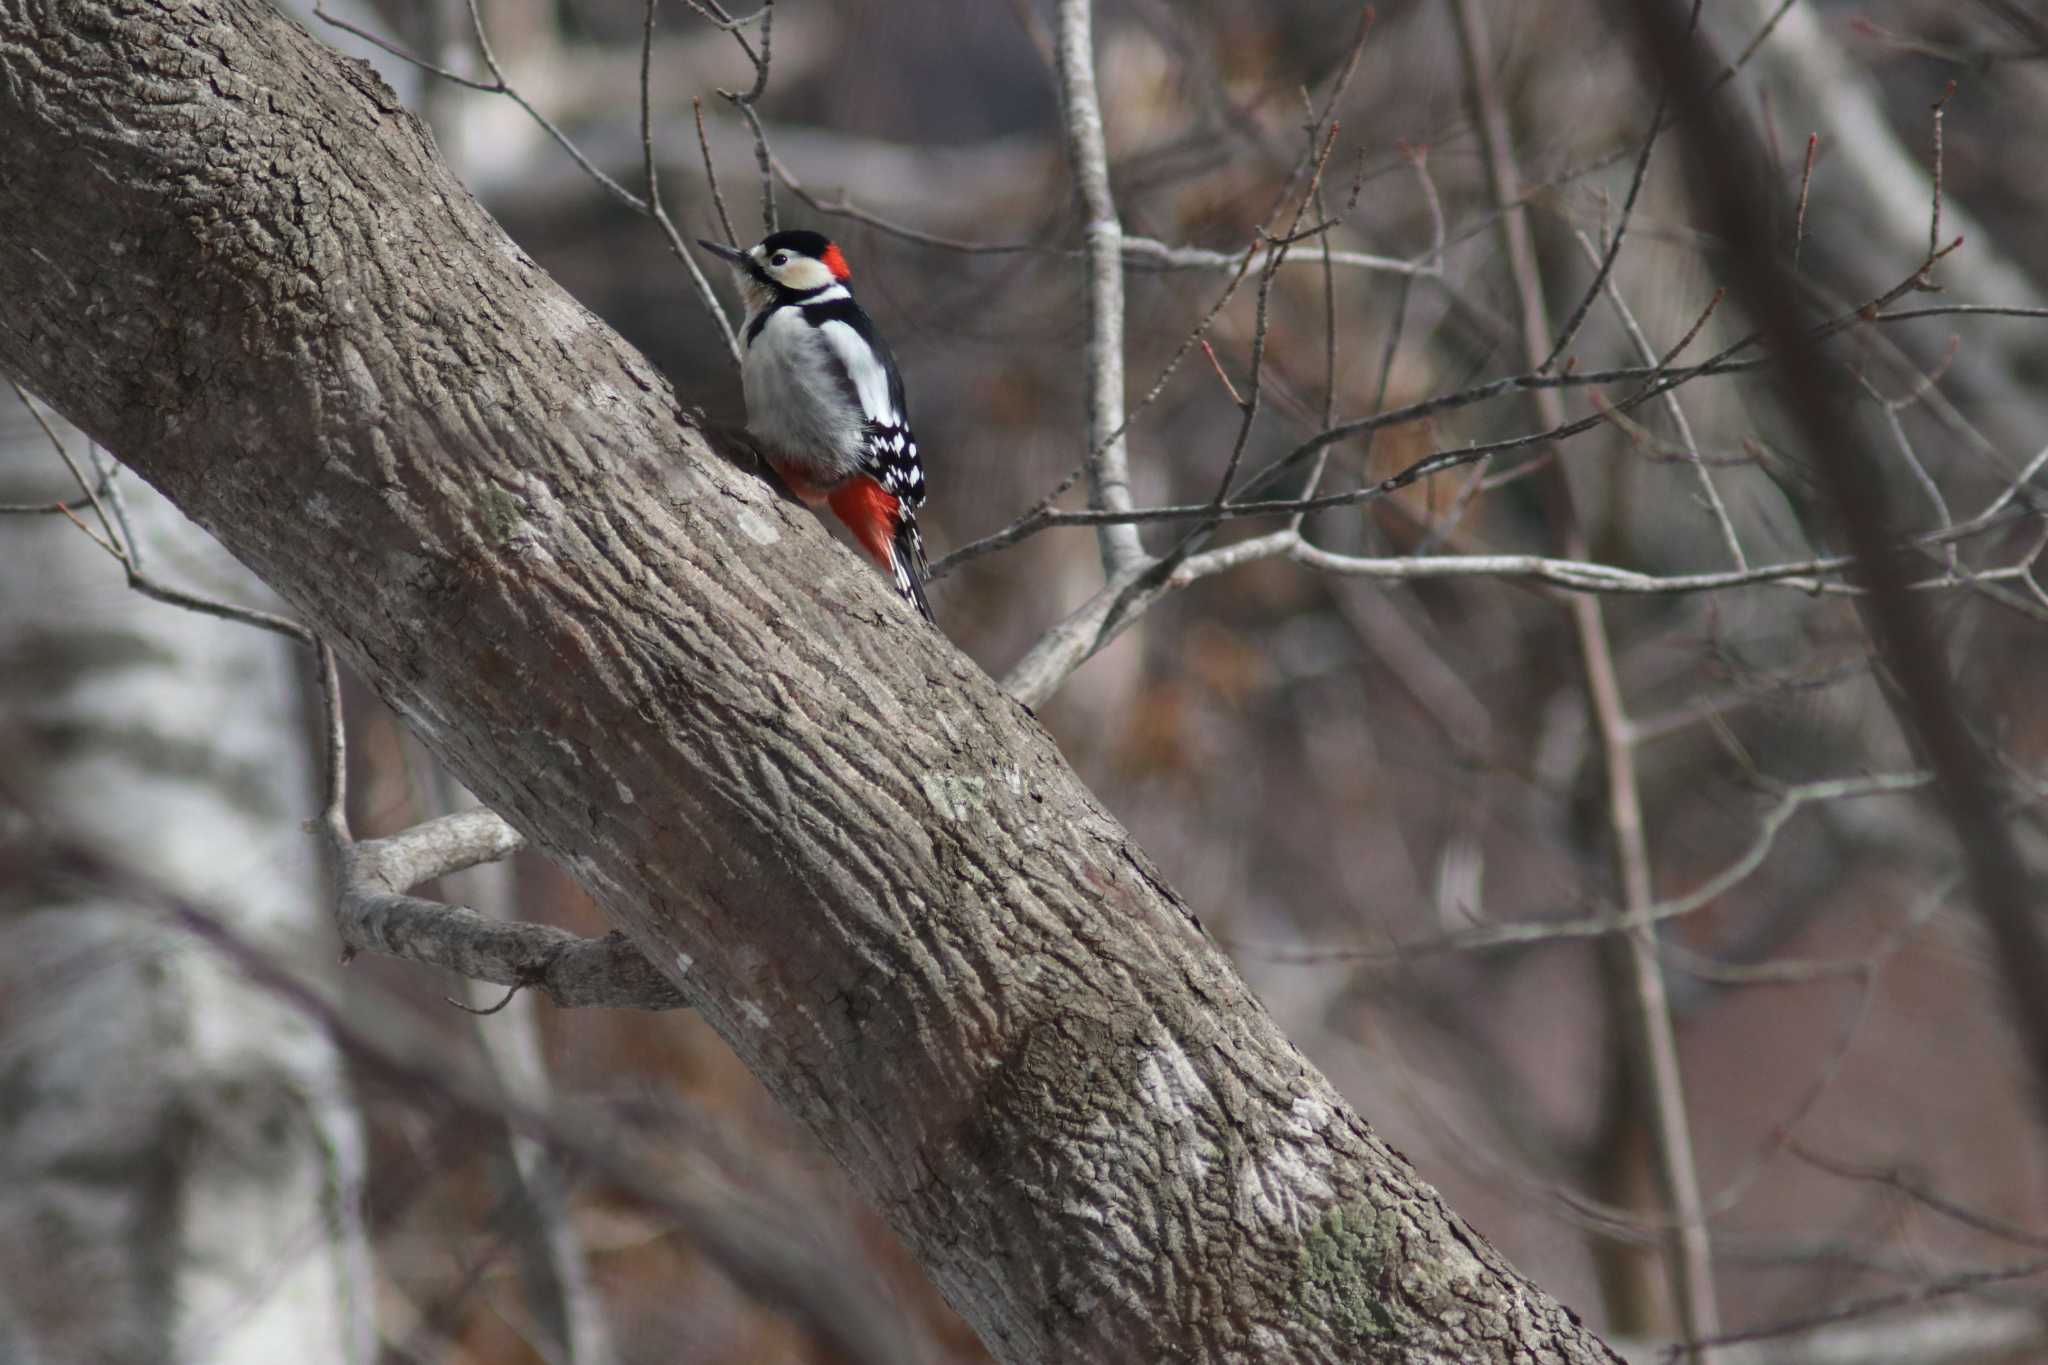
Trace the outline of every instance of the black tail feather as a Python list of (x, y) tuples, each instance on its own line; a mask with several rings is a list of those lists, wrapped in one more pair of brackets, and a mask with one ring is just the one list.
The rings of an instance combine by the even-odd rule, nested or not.
[(897, 523), (892, 546), (892, 567), (897, 588), (904, 598), (913, 605), (928, 622), (936, 623), (924, 586), (928, 566), (922, 540), (914, 518), (906, 507)]

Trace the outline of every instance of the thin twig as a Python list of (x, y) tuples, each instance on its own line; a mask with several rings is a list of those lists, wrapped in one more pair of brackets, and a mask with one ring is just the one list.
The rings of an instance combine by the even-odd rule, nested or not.
[(502, 95), (511, 100), (568, 153), (584, 172), (623, 203), (645, 215), (650, 206), (596, 166), (552, 121), (548, 119), (521, 93), (508, 82), (491, 46), (479, 7), (479, 0), (466, 0), (474, 37), (480, 54), (493, 78), (493, 84), (487, 88), (470, 83), (475, 88)]
[(1202, 339), (1201, 347), (1219, 381), (1235, 407), (1242, 411), (1246, 409), (1248, 405), (1226, 373), (1208, 340)]
[[(1870, 594), (1866, 617), (1894, 684), (1882, 692), (1938, 779), (1941, 812), (1954, 829), (1975, 901), (1996, 948), (1990, 956), (2004, 980), (2006, 1001), (2030, 1065), (2035, 1106), (2048, 1106), (2048, 1000), (2038, 987), (2048, 976), (2048, 948), (2038, 918), (2036, 881), (2006, 819), (1998, 768), (1984, 755), (1933, 625), (1906, 587), (1907, 569), (1891, 551), (1895, 535), (1885, 484), (1859, 449), (1854, 409), (1840, 397), (1825, 355), (1810, 339), (1810, 318), (1776, 266), (1767, 236), (1746, 195), (1756, 164), (1749, 134), (1721, 109), (1701, 100), (1702, 121), (1686, 129), (1689, 182), (1711, 230), (1728, 245), (1726, 261), (1738, 299), (1765, 329), (1782, 361), (1775, 374), (1786, 409), (1807, 445)], [(1691, 104), (1707, 84), (1704, 56), (1660, 6), (1627, 7), (1648, 71)], [(1929, 287), (1937, 248), (1917, 282)]]
[[(1122, 249), (1128, 263), (1168, 270), (1217, 270), (1234, 268), (1238, 258), (1235, 254), (1206, 248), (1170, 245), (1147, 237), (1128, 236), (1123, 239)], [(1408, 261), (1349, 250), (1332, 250), (1331, 259), (1332, 266), (1406, 276), (1429, 277), (1442, 275), (1441, 261), (1434, 257), (1421, 261)], [(1262, 257), (1252, 263), (1261, 269), (1268, 263)], [(1312, 258), (1302, 258), (1302, 264), (1313, 264)]]
[(713, 157), (709, 145), (704, 121), (701, 97), (692, 97), (694, 119), (709, 191), (723, 234), (723, 239), (728, 245), (739, 246), (739, 239), (734, 229), (722, 191), (717, 178)]
[[(640, 127), (647, 212), (662, 232), (672, 255), (685, 270), (702, 305), (715, 321), (736, 367), (742, 360), (742, 350), (736, 330), (668, 212), (659, 188), (658, 163), (654, 145), (651, 106), (651, 70), (657, 0), (645, 0), (639, 75)], [(700, 106), (697, 113), (700, 144), (704, 135)], [(707, 146), (704, 161), (709, 176), (711, 163)], [(716, 200), (717, 183), (714, 177), (710, 182)]]
[(719, 94), (739, 111), (747, 123), (752, 137), (761, 184), (761, 209), (765, 234), (774, 234), (779, 225), (775, 194), (775, 162), (756, 106), (766, 91), (771, 69), (774, 0), (764, 0), (760, 13), (761, 27), (760, 46), (758, 54), (736, 26), (727, 27), (755, 67), (755, 80), (747, 91), (719, 90)]
[[(1324, 234), (1319, 241), (1322, 267), (1322, 290), (1324, 345), (1323, 405), (1320, 426), (1326, 428), (1335, 424), (1337, 399), (1338, 331), (1334, 270), (1330, 258), (1330, 234)], [(1311, 466), (1302, 491), (1305, 496), (1312, 496), (1319, 489), (1326, 465), (1328, 452), (1324, 452)], [(1390, 339), (1398, 341), (1402, 315), (1405, 311), (1408, 288), (1404, 281), (1401, 291), (1401, 306), (1390, 332)], [(1299, 532), (1305, 516), (1298, 513), (1290, 523), (1289, 529)], [(1314, 199), (1318, 216), (1325, 214), (1322, 196), (1319, 189)]]
[(334, 848), (340, 849), (352, 842), (347, 813), (346, 740), (339, 667), (334, 652), (325, 640), (317, 640), (314, 645), (316, 661), (316, 684), (321, 703), (323, 764), (323, 800), (320, 821)]
[(25, 515), (32, 516), (66, 514), (75, 516), (77, 510), (91, 506), (88, 499), (80, 498), (76, 500), (60, 500), (33, 504), (0, 503), (0, 515)]
[[(1746, 570), (1749, 566), (1738, 535), (1706, 462), (1702, 459), (1699, 447), (1676, 391), (1666, 391), (1663, 396), (1664, 405), (1700, 485), (1701, 491), (1732, 560), (1738, 570)], [(1658, 358), (1647, 337), (1610, 275), (1603, 280), (1604, 290), (1643, 361), (1654, 363)], [(1589, 259), (1600, 261), (1601, 255), (1584, 232), (1576, 235)], [(1673, 355), (1690, 340), (1691, 332), (1673, 350)], [(1718, 292), (1706, 311), (1711, 312), (1721, 296)]]
[(1950, 1220), (1984, 1234), (2038, 1250), (2048, 1250), (2048, 1235), (1949, 1199), (1906, 1170), (1895, 1167), (1880, 1167), (1845, 1161), (1821, 1153), (1795, 1140), (1785, 1143), (1786, 1149), (1799, 1159), (1841, 1179), (1882, 1185)]
[[(123, 547), (125, 543), (101, 500), (94, 481), (89, 481), (62, 439), (19, 381), (10, 377), (9, 382), (19, 400), (39, 427), (74, 479), (105, 533), (105, 540), (86, 531), (125, 566), (132, 567), (133, 560)], [(83, 523), (64, 504), (54, 508), (85, 530)]]
[[(1895, 446), (1914, 481), (1928, 499), (1939, 527), (1945, 530), (1953, 524), (1946, 499), (1918, 453), (1904, 422), (1903, 412), (1924, 400), (1959, 352), (1960, 337), (1951, 337), (1949, 349), (1933, 369), (1920, 374), (1907, 392), (1896, 398), (1887, 398), (1861, 370), (1851, 369), (1856, 381), (1879, 407)], [(1945, 546), (1951, 572), (1960, 572), (1954, 541)]]
[(1349, 947), (1285, 948), (1244, 941), (1229, 943), (1233, 951), (1286, 965), (1364, 964), (1391, 965), (1437, 954), (1520, 950), (1583, 941), (1660, 926), (1693, 914), (1723, 899), (1757, 872), (1768, 859), (1782, 830), (1803, 809), (1836, 801), (1905, 795), (1933, 785), (1930, 773), (1917, 771), (1815, 781), (1784, 788), (1762, 816), (1757, 834), (1734, 860), (1686, 894), (1654, 903), (1638, 911), (1542, 916), (1511, 923), (1500, 923), (1385, 947)]
[[(1189, 558), (1174, 571), (1169, 587), (1183, 587), (1201, 577), (1264, 559), (1286, 558), (1311, 569), (1340, 576), (1402, 581), (1474, 578), (1525, 582), (1577, 593), (1618, 596), (1677, 596), (1723, 592), (1744, 587), (1777, 587), (1807, 595), (1864, 595), (1862, 586), (1833, 580), (1855, 569), (1853, 557), (1829, 557), (1710, 573), (1659, 576), (1590, 561), (1517, 554), (1408, 555), (1381, 557), (1344, 555), (1317, 548), (1289, 529), (1242, 541)], [(2002, 568), (1975, 572), (1966, 577), (1946, 573), (1910, 584), (1914, 591), (1933, 591), (2024, 577), (2026, 558)], [(1938, 546), (2012, 522), (2000, 517), (1961, 524), (1952, 530), (1913, 538), (1915, 547)]]
[(1806, 234), (1806, 222), (1810, 191), (1815, 166), (1819, 137), (1816, 132), (1809, 134), (1795, 213), (1794, 238), (1791, 259), (1792, 267), (1797, 270)]
[(1938, 100), (1932, 105), (1932, 198), (1929, 228), (1929, 257), (1933, 257), (1941, 242), (1941, 222), (1943, 203), (1943, 131), (1945, 106), (1956, 90), (1956, 83), (1951, 79)]
[(1582, 296), (1551, 349), (1537, 368), (1538, 372), (1547, 372), (1555, 366), (1576, 337), (1597, 298), (1608, 284), (1619, 255), (1639, 194), (1645, 179), (1652, 152), (1664, 120), (1665, 103), (1661, 98), (1651, 119), (1651, 131), (1644, 139), (1641, 151), (1637, 158), (1616, 226), (1603, 251), (1595, 253), (1597, 264), (1595, 277)]
[(64, 504), (54, 507), (122, 566), (129, 587), (148, 598), (203, 614), (256, 627), (310, 645), (314, 638), (308, 627), (283, 616), (215, 599), (203, 597), (152, 579), (140, 570), (138, 556), (117, 530), (96, 489), (60, 437), (18, 382), (10, 382), (89, 502), (105, 534), (92, 530)]
[[(1551, 428), (1500, 440), (1433, 452), (1380, 482), (1361, 489), (1303, 499), (1248, 500), (1250, 495), (1324, 448), (1357, 435), (1414, 422), (1513, 394), (1545, 389), (1637, 382), (1641, 387), (1613, 403), (1614, 411), (1628, 411), (1701, 377), (1752, 372), (1772, 364), (1773, 356), (1741, 357), (1762, 339), (1757, 333), (1737, 339), (1706, 360), (1686, 367), (1642, 366), (1548, 375), (1525, 372), (1343, 423), (1306, 440), (1246, 481), (1244, 498), (1221, 511), (1224, 517), (1277, 515), (1371, 502), (1445, 470), (1464, 467), (1501, 452), (1557, 442), (1605, 423), (1602, 413)], [(1195, 519), (1208, 514), (1207, 504), (1188, 504), (1120, 512), (1095, 510), (1049, 513), (1034, 528)], [(1919, 272), (1904, 282), (1812, 328), (1808, 339), (1819, 341), (1856, 327), (1897, 317), (1879, 311), (1915, 288)], [(1956, 249), (1959, 239), (1946, 245), (1936, 259)], [(1913, 316), (1932, 316), (1937, 310), (1925, 310)]]
[[(1288, 231), (1266, 269), (1262, 271), (1256, 297), (1247, 393), (1239, 402), (1242, 417), (1224, 470), (1217, 483), (1211, 509), (1219, 510), (1225, 506), (1250, 437), (1261, 410), (1272, 288), (1289, 243), (1301, 239), (1298, 229), (1311, 204), (1316, 201), (1339, 126), (1333, 119), (1324, 131), (1320, 130), (1312, 110), (1306, 129), (1308, 153), (1314, 164), (1308, 187), (1295, 206)], [(1198, 524), (1159, 560), (1157, 575), (1152, 581), (1172, 585), (1175, 569), (1208, 540), (1221, 518), (1213, 517)], [(1366, 25), (1370, 25), (1371, 11), (1367, 11)]]
[[(1054, 504), (1082, 478), (1089, 466), (1086, 457), (1070, 469), (1032, 508), (1001, 530), (951, 552), (931, 566), (927, 581), (937, 581), (964, 563), (1023, 540), (1052, 523)], [(1234, 275), (1217, 299), (1184, 338), (1157, 375), (1151, 387), (1125, 415), (1124, 424), (1110, 435), (1119, 437), (1160, 395), (1189, 352), (1203, 342), (1211, 327), (1246, 279), (1255, 249), (1246, 250)]]
[[(1628, 929), (1616, 945), (1610, 1013), (1625, 1021), (1644, 1099), (1638, 1120), (1647, 1128), (1655, 1147), (1669, 1226), (1666, 1269), (1683, 1337), (1691, 1342), (1718, 1332), (1719, 1319), (1710, 1247), (1673, 1023), (1653, 929)], [(1468, 90), (1476, 108), (1482, 147), (1507, 249), (1508, 266), (1520, 304), (1525, 359), (1537, 373), (1547, 372), (1562, 353), (1611, 270), (1619, 245), (1619, 235), (1568, 326), (1551, 346), (1545, 298), (1526, 212), (1516, 201), (1520, 182), (1504, 105), (1495, 86), (1478, 0), (1453, 0)], [(1628, 716), (1599, 599), (1576, 595), (1569, 604), (1589, 701), (1600, 740), (1611, 851), (1623, 901), (1621, 919), (1640, 915), (1654, 904), (1654, 882)], [(1554, 468), (1544, 490), (1554, 534), (1572, 558), (1583, 558), (1587, 539), (1568, 484)], [(1555, 429), (1566, 425), (1560, 391), (1540, 388), (1529, 395), (1543, 425)], [(1662, 104), (1638, 159), (1629, 199), (1631, 208), (1662, 120)]]
[(315, 17), (438, 79), (482, 93), (502, 96), (512, 101), (606, 193), (633, 212), (654, 221), (663, 232), (670, 249), (689, 275), (694, 293), (716, 323), (736, 364), (740, 354), (738, 337), (714, 293), (655, 192), (648, 95), (654, 0), (648, 0), (641, 66), (643, 173), (648, 192), (645, 196), (635, 195), (594, 163), (571, 138), (507, 80), (487, 36), (477, 0), (466, 0), (476, 46), (493, 78), (482, 82), (421, 58), (363, 28), (326, 12), (315, 2)]
[[(1944, 1275), (1923, 1284), (1853, 1300), (1759, 1328), (1723, 1334), (1690, 1345), (1697, 1347), (1740, 1345), (1809, 1332), (1828, 1325), (1874, 1315), (1959, 1294), (1971, 1293), (2048, 1273), (2048, 1257), (2030, 1261)], [(1672, 1346), (1663, 1357), (1669, 1363), (1680, 1359), (1686, 1347)]]

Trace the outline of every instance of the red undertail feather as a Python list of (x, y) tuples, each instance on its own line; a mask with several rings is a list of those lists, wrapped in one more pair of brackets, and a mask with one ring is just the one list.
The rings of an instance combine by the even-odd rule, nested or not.
[(923, 586), (925, 563), (922, 542), (912, 515), (895, 497), (870, 478), (858, 476), (831, 493), (829, 500), (835, 515), (845, 524), (865, 551), (892, 580), (900, 594), (929, 621), (934, 619)]

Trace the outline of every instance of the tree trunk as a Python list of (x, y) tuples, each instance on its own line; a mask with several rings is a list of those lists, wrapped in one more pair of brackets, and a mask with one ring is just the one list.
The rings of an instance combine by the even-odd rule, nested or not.
[(0, 361), (144, 473), (308, 616), (468, 785), (581, 880), (882, 1209), (955, 1304), (1003, 1360), (1609, 1360), (1611, 1354), (1459, 1220), (1290, 1045), (1123, 830), (1077, 781), (1042, 728), (810, 520), (679, 422), (663, 378), (528, 261), (442, 168), (418, 125), (364, 67), (338, 59), (255, 0), (0, 1)]
[[(370, 1360), (371, 1288), (357, 1210), (363, 1143), (338, 1056), (320, 1031), (142, 906), (45, 882), (31, 865), (0, 887), (0, 1359), (24, 1365), (270, 1365), (353, 1365)], [(154, 602), (126, 589), (115, 561), (60, 515), (0, 521), (0, 780), (52, 833), (103, 852), (216, 909), (236, 932), (288, 958), (331, 950), (318, 857), (299, 829), (314, 785), (297, 646), (266, 633)], [(153, 569), (185, 586), (238, 600), (266, 599), (259, 584), (156, 492), (129, 479), (129, 519)], [(9, 395), (0, 408), (0, 503), (79, 496), (56, 452)]]

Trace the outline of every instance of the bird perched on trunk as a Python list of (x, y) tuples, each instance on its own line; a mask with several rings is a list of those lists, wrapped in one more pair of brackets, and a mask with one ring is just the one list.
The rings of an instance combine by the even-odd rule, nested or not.
[(900, 594), (928, 620), (934, 619), (922, 585), (927, 565), (914, 513), (925, 497), (925, 478), (905, 409), (904, 385), (890, 350), (850, 291), (850, 270), (839, 248), (819, 232), (779, 230), (745, 251), (702, 239), (699, 244), (732, 265), (746, 309), (742, 374), (750, 433), (789, 490), (811, 506), (827, 505), (895, 584)]

